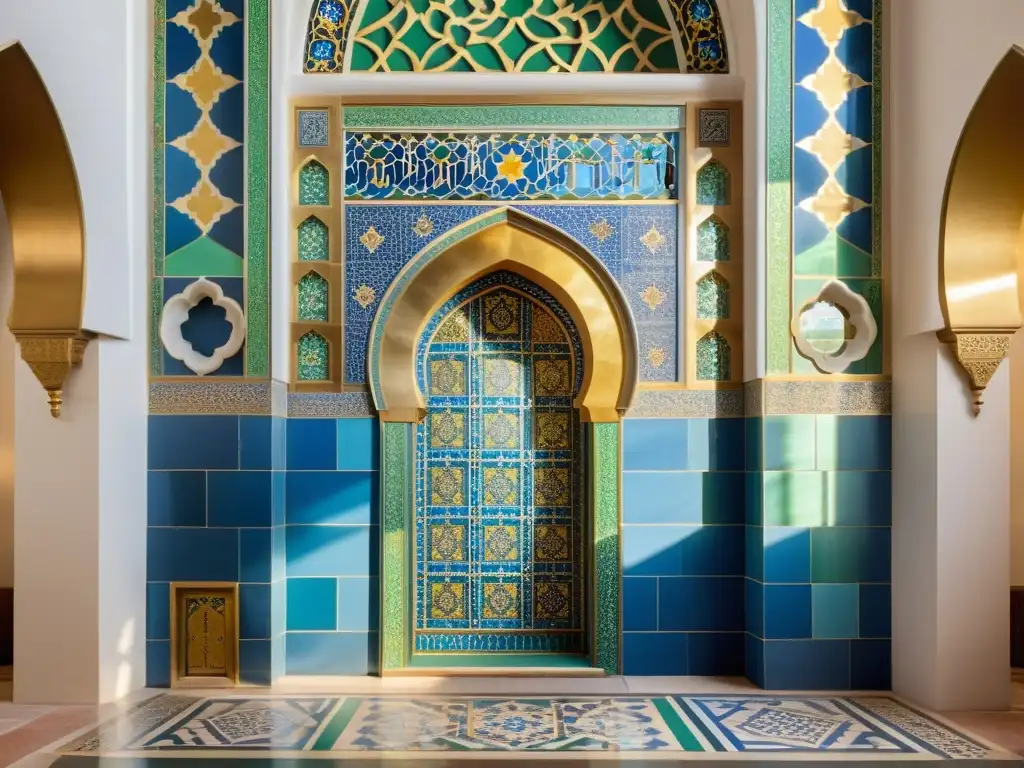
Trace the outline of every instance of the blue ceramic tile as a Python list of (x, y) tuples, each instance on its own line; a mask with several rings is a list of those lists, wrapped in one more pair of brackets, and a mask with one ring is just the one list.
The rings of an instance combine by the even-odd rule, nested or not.
[(773, 526), (764, 528), (764, 581), (771, 583), (809, 583), (810, 579), (811, 534), (808, 528), (782, 527)]
[(739, 631), (744, 630), (744, 578), (738, 577), (668, 577), (659, 579), (659, 592), (658, 603), (659, 621), (658, 628), (662, 631), (690, 631), (694, 632)]
[(289, 578), (287, 582), (287, 627), (288, 631), (301, 630), (336, 630), (338, 601), (337, 596), (337, 578)]
[(872, 98), (872, 87), (860, 87), (850, 92), (843, 103), (836, 111), (836, 119), (846, 132), (867, 142), (871, 142), (873, 123)]
[[(181, 213), (168, 205), (164, 210), (165, 214), (165, 229), (164, 242), (165, 250), (169, 255), (189, 244), (200, 236), (200, 231), (194, 222), (186, 215)], [(164, 287), (163, 296), (169, 298), (170, 294)]]
[(846, 639), (858, 637), (858, 617), (859, 607), (858, 584), (816, 584), (812, 586), (813, 634), (814, 639)]
[(799, 147), (793, 147), (793, 192), (794, 204), (796, 205), (815, 195), (829, 177), (828, 171), (816, 157), (809, 152)]
[(891, 584), (860, 584), (859, 589), (859, 637), (864, 638), (891, 638), (891, 631), (892, 606), (891, 601)]
[(745, 557), (744, 566), (744, 576), (764, 582), (764, 529), (759, 526), (746, 526), (744, 540)]
[[(169, 142), (188, 134), (198, 122), (202, 114), (191, 94), (172, 82), (168, 82), (165, 87), (165, 138)], [(165, 166), (165, 201), (170, 203), (192, 190), (185, 188), (185, 180), (172, 181), (166, 174), (169, 169)], [(196, 163), (185, 152), (165, 144), (165, 162), (173, 154), (189, 162), (198, 174)]]
[(744, 584), (745, 594), (744, 598), (745, 620), (745, 631), (763, 640), (764, 634), (764, 586), (759, 582), (747, 577)]
[(375, 674), (378, 670), (378, 635), (374, 632), (369, 633), (351, 632), (347, 633), (325, 632), (306, 633), (289, 631), (286, 636), (286, 675), (364, 675)]
[(763, 472), (744, 472), (744, 508), (745, 524), (757, 526), (763, 525), (763, 511), (764, 477)]
[(794, 208), (792, 229), (793, 235), (793, 249), (796, 274), (804, 274), (821, 272), (825, 269), (832, 270), (836, 260), (834, 247), (830, 246), (824, 254), (819, 250), (814, 250), (813, 255), (803, 256), (807, 252), (822, 244), (830, 234), (829, 230), (817, 216), (801, 208)]
[(153, 688), (165, 688), (170, 686), (170, 640), (146, 640), (146, 686)]
[(271, 640), (240, 640), (239, 645), (239, 680), (244, 685), (250, 685), (267, 686), (271, 684)]
[(698, 528), (695, 534), (680, 541), (680, 554), (682, 562), (682, 575), (693, 576), (740, 576), (744, 574), (745, 558), (744, 545), (745, 527), (741, 525), (734, 526), (706, 526)]
[(170, 611), (170, 585), (165, 582), (151, 582), (147, 584), (146, 640), (168, 640), (170, 625), (169, 615)]
[(269, 584), (240, 584), (239, 589), (239, 636), (241, 640), (268, 639), (271, 634), (271, 615), (270, 588)]
[(873, 203), (873, 155), (871, 146), (865, 146), (857, 149), (848, 154), (836, 171), (836, 179), (847, 194), (869, 204)]
[(147, 474), (147, 506), (148, 526), (206, 526), (206, 473), (197, 471), (151, 471)]
[(816, 425), (814, 416), (769, 416), (764, 418), (764, 470), (811, 470), (815, 468)]
[[(690, 419), (692, 427), (690, 432), (692, 469), (707, 469), (725, 471), (740, 471), (744, 469), (745, 461), (745, 428), (744, 419), (736, 418), (717, 418), (706, 420), (706, 433), (701, 419)], [(707, 450), (707, 457), (702, 456), (705, 445)]]
[(252, 470), (267, 470), (272, 469), (272, 417), (266, 416), (239, 416), (240, 449), (240, 468)]
[(337, 468), (336, 419), (289, 419), (287, 423), (287, 469), (292, 470), (333, 470)]
[(891, 640), (854, 640), (851, 644), (851, 689), (863, 691), (888, 691), (892, 688), (891, 661)]
[(850, 72), (858, 76), (866, 82), (871, 83), (873, 75), (872, 67), (873, 57), (873, 37), (874, 29), (872, 24), (861, 24), (846, 31), (835, 50), (838, 58)]
[[(848, 11), (854, 12), (860, 14), (864, 19), (869, 21), (873, 18), (874, 0), (843, 0)], [(807, 0), (807, 2), (812, 2), (816, 4), (818, 0)]]
[(208, 524), (212, 527), (269, 527), (272, 522), (272, 504), (271, 473), (267, 471), (233, 471), (229, 472), (208, 472)]
[(238, 581), (238, 552), (239, 542), (238, 529), (180, 528), (150, 528), (147, 532), (147, 581)]
[(849, 690), (851, 681), (850, 669), (851, 655), (850, 640), (814, 640), (776, 641), (766, 640), (764, 644), (765, 688), (769, 690)]
[(764, 651), (765, 641), (748, 633), (745, 637), (745, 654), (744, 675), (752, 682), (759, 687), (765, 687)]
[(283, 526), (286, 522), (287, 498), (286, 494), (287, 480), (287, 473), (282, 471), (273, 471), (271, 483), (272, 499), (272, 524), (275, 526)]
[(793, 7), (793, 18), (798, 20), (804, 15), (816, 9), (819, 4), (819, 0), (794, 0)]
[(271, 535), (271, 581), (275, 582), (286, 578), (286, 530), (283, 526), (272, 528)]
[[(222, 92), (210, 110), (210, 119), (222, 134), (244, 144), (245, 108), (245, 87), (243, 83), (239, 83)], [(228, 191), (218, 186), (218, 188), (224, 195), (229, 195)], [(215, 46), (223, 33), (215, 39)], [(238, 201), (234, 194), (230, 194), (231, 198)], [(230, 30), (241, 29), (238, 25)], [(233, 252), (240, 253), (232, 247)], [(241, 181), (244, 182), (244, 174)]]
[(812, 594), (810, 585), (765, 585), (764, 590), (764, 622), (766, 639), (793, 639), (810, 638), (812, 634)]
[[(810, 75), (814, 74), (826, 60), (829, 50), (818, 32), (804, 24), (799, 22), (794, 24), (793, 35), (793, 74), (794, 82), (799, 82)], [(799, 18), (798, 14), (795, 18)]]
[(818, 469), (855, 470), (891, 470), (892, 421), (890, 416), (819, 416), (817, 425), (818, 455)]
[(379, 620), (378, 616), (380, 599), (379, 582), (377, 578), (350, 577), (337, 580), (338, 630), (376, 631), (379, 627)]
[(687, 425), (685, 419), (624, 419), (623, 424), (623, 470), (687, 470)]
[(740, 632), (717, 633), (713, 632), (699, 632), (688, 635), (688, 674), (695, 676), (744, 676), (745, 633)]
[(286, 527), (287, 571), (288, 577), (317, 576), (356, 576), (377, 575), (377, 537), (375, 529), (368, 526), (328, 526), (290, 525)]
[(833, 501), (836, 526), (889, 526), (892, 522), (892, 494), (891, 471), (841, 471), (828, 473), (829, 495)]
[(239, 461), (238, 452), (238, 416), (214, 415), (150, 415), (149, 419), (148, 438), (149, 469), (237, 469)]
[(658, 630), (657, 601), (658, 579), (645, 577), (627, 577), (622, 579), (622, 630), (627, 631), (654, 631)]
[(622, 531), (624, 575), (632, 576), (715, 575), (741, 575), (744, 564), (743, 526), (625, 526)]
[(239, 551), (239, 580), (243, 582), (266, 583), (271, 580), (271, 563), (272, 531), (268, 529), (243, 529), (239, 531), (240, 540)]
[(798, 85), (793, 88), (792, 95), (792, 114), (794, 137), (794, 142), (801, 141), (814, 135), (824, 124), (829, 114), (814, 92), (802, 86)]
[(749, 471), (761, 471), (763, 467), (762, 447), (763, 433), (763, 419), (759, 417), (745, 419), (745, 469)]
[(337, 424), (338, 446), (338, 470), (374, 470), (379, 468), (379, 437), (380, 427), (376, 418), (353, 418), (351, 419), (339, 419)]
[(377, 495), (380, 476), (375, 472), (350, 471), (346, 472), (289, 472), (286, 485), (286, 519), (289, 524), (368, 524), (376, 520)]
[(688, 674), (688, 635), (684, 633), (675, 633), (661, 632), (655, 633), (633, 632), (624, 632), (622, 636), (623, 648), (622, 656), (623, 664), (623, 674), (641, 676), (683, 676)]
[[(165, 189), (166, 199), (171, 202), (189, 193), (202, 177), (195, 161), (186, 153), (168, 144), (165, 153)], [(181, 226), (175, 233), (166, 233), (174, 238), (168, 244), (176, 250), (199, 236), (199, 230)], [(168, 84), (167, 95), (175, 99), (182, 92), (175, 86)], [(194, 105), (194, 99), (189, 95), (185, 97)], [(195, 124), (191, 124), (188, 130)], [(175, 252), (169, 251), (169, 255)]]
[(891, 582), (890, 556), (891, 548), (891, 532), (889, 528), (820, 528), (812, 531), (811, 538), (812, 565), (811, 580), (816, 583)]
[(623, 523), (632, 524), (743, 524), (743, 487), (735, 473), (713, 472), (625, 472), (623, 476)]
[(287, 465), (286, 461), (287, 455), (287, 435), (288, 419), (280, 417), (271, 417), (271, 456), (272, 468), (275, 470), (287, 470)]
[(172, 22), (168, 22), (165, 26), (166, 31), (165, 42), (165, 59), (166, 75), (168, 80), (173, 79), (178, 75), (187, 71), (196, 62), (201, 52), (196, 38), (188, 29)]

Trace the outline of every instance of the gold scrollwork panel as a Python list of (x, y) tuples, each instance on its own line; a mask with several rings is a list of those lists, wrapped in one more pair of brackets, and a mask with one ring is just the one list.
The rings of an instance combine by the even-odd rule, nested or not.
[(1008, 352), (1010, 338), (1022, 326), (1020, 281), (1024, 262), (1024, 141), (1020, 140), (1024, 116), (1024, 49), (1014, 45), (995, 69), (969, 114), (950, 167), (943, 206), (940, 238), (939, 295), (946, 326), (939, 334), (940, 340), (950, 345), (969, 382), (975, 415), (981, 411), (983, 391)]
[(52, 416), (60, 417), (64, 384), (73, 367), (80, 363), (91, 335), (82, 330), (86, 283), (84, 221), (80, 191), (72, 156), (57, 111), (36, 68), (20, 43), (14, 42), (0, 47), (0, 174), (0, 188), (12, 238), (14, 283), (12, 302), (8, 325), (20, 344), (22, 356), (47, 392)]

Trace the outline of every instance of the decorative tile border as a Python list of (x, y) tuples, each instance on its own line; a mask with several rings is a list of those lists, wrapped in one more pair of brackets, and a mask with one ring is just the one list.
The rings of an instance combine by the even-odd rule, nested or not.
[(738, 389), (722, 390), (641, 390), (637, 392), (632, 406), (626, 414), (626, 418), (692, 418), (743, 417), (744, 411), (743, 392)]
[(461, 128), (473, 129), (534, 128), (652, 130), (678, 130), (683, 124), (684, 110), (678, 107), (580, 106), (348, 106), (343, 113), (345, 129), (420, 130), (439, 130)]
[(303, 417), (354, 418), (373, 416), (376, 414), (368, 392), (346, 392), (344, 393), (289, 393), (288, 398), (287, 414), (290, 418)]
[(765, 415), (889, 415), (892, 411), (892, 381), (799, 381), (757, 380), (745, 383), (744, 392), (746, 416), (753, 417)]
[(592, 444), (593, 448), (592, 475), (594, 502), (594, 541), (595, 595), (591, 596), (595, 609), (593, 642), (595, 665), (610, 675), (618, 675), (621, 663), (620, 652), (621, 627), (620, 614), (620, 591), (622, 570), (620, 540), (620, 425), (616, 423), (592, 424)]
[(246, 82), (246, 116), (247, 186), (246, 303), (247, 328), (246, 347), (246, 376), (264, 379), (270, 375), (270, 294), (269, 207), (270, 197), (269, 174), (270, 88), (270, 37), (269, 0), (246, 0), (247, 53)]
[(246, 381), (240, 382), (203, 382), (151, 382), (149, 389), (149, 413), (162, 415), (173, 414), (217, 414), (272, 415), (273, 385), (284, 386), (279, 383)]
[(406, 598), (410, 585), (405, 564), (408, 557), (407, 528), (411, 516), (412, 494), (412, 424), (398, 422), (390, 422), (382, 424), (383, 464), (381, 473), (382, 489), (382, 544), (380, 630), (381, 654), (381, 670), (396, 670), (405, 666), (410, 645), (409, 637), (411, 630)]

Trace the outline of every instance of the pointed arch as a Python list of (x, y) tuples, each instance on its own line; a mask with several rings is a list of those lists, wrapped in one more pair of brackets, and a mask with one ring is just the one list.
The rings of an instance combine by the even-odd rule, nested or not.
[(473, 219), (434, 241), (413, 258), (383, 295), (371, 329), (368, 349), (369, 383), (374, 403), (384, 421), (418, 422), (424, 411), (424, 399), (415, 378), (416, 342), (427, 322), (449, 297), (475, 280), (494, 271), (505, 270), (522, 275), (548, 292), (566, 309), (578, 329), (588, 366), (575, 404), (584, 421), (616, 422), (632, 402), (637, 382), (637, 344), (634, 323), (624, 295), (601, 263), (581, 245), (557, 229), (513, 209), (503, 208)]

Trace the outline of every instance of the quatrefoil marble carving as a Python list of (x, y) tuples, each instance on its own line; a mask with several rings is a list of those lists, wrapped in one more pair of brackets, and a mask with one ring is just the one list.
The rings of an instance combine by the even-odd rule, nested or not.
[(812, 362), (819, 371), (826, 374), (842, 373), (852, 364), (867, 356), (878, 335), (878, 328), (870, 307), (864, 297), (854, 292), (843, 283), (833, 279), (825, 285), (816, 297), (802, 306), (792, 319), (791, 330), (797, 350), (800, 355)]
[[(241, 349), (246, 331), (244, 311), (238, 302), (226, 296), (219, 285), (205, 278), (201, 277), (165, 303), (162, 314), (160, 330), (161, 341), (168, 353), (198, 375), (208, 375), (218, 370), (226, 360), (232, 357)], [(189, 318), (189, 312), (206, 298), (210, 298), (214, 305), (225, 310), (225, 319), (230, 325), (232, 330), (226, 342), (215, 349), (209, 357), (195, 350), (190, 342), (183, 337), (182, 326)]]

